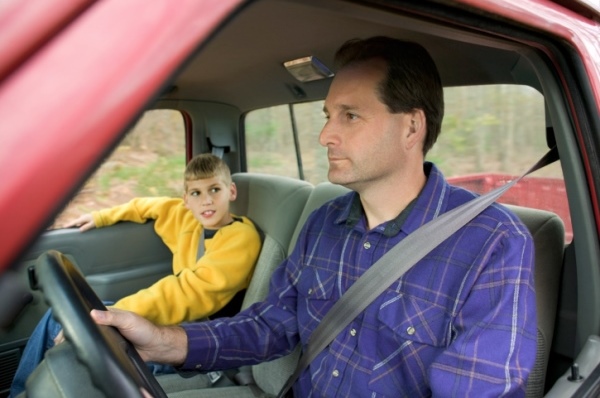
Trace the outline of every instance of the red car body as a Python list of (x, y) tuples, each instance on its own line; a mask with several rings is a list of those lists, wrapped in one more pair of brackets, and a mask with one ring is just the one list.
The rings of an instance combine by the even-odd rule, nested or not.
[(235, 0), (181, 1), (174, 7), (171, 1), (132, 1), (106, 1), (34, 2), (11, 1), (0, 10), (2, 24), (0, 64), (0, 112), (1, 126), (0, 167), (5, 170), (0, 198), (0, 214), (4, 221), (0, 229), (4, 242), (0, 251), (0, 268), (7, 267), (44, 226), (75, 186), (112, 145), (118, 135), (181, 63), (218, 25), (241, 2)]
[[(243, 1), (237, 0), (185, 0), (174, 3), (168, 0), (107, 0), (97, 1), (75, 0), (56, 2), (26, 2), (11, 0), (0, 8), (0, 117), (1, 122), (0, 169), (3, 173), (0, 201), (0, 235), (5, 240), (0, 249), (0, 269), (6, 268), (36, 236), (82, 180), (113, 144), (118, 136), (176, 69)], [(600, 31), (597, 7), (578, 2), (569, 3), (569, 9), (558, 3), (545, 0), (462, 0), (455, 3), (489, 12), (534, 28), (570, 43), (581, 56), (596, 100), (596, 112), (600, 112)], [(600, 231), (600, 210), (594, 197), (596, 224)], [(596, 183), (589, 177), (590, 186)]]
[[(0, 169), (2, 174), (0, 193), (0, 274), (17, 262), (143, 111), (150, 106), (170, 81), (214, 33), (251, 0), (60, 0), (3, 0), (0, 4)], [(548, 96), (563, 93), (569, 110), (566, 124), (571, 123), (579, 152), (575, 162), (582, 162), (584, 176), (576, 182), (587, 181), (587, 188), (579, 190), (592, 209), (578, 216), (595, 222), (578, 236), (587, 236), (593, 244), (578, 246), (595, 254), (600, 228), (600, 170), (594, 170), (600, 151), (599, 113), (600, 109), (600, 3), (562, 0), (435, 0), (426, 4), (432, 8), (439, 6), (466, 11), (477, 17), (493, 16), (488, 22), (506, 21), (502, 29), (525, 28), (517, 34), (507, 33), (503, 39), (524, 42), (515, 52), (535, 49), (545, 55), (543, 62), (551, 64), (552, 78), (562, 90), (548, 90)], [(594, 271), (589, 286), (576, 292), (573, 301), (595, 304), (578, 311), (580, 321), (587, 314), (597, 314), (600, 298), (588, 296), (597, 293), (598, 279)], [(569, 349), (576, 336), (580, 340), (598, 331), (597, 325), (589, 323), (572, 333), (566, 333)], [(478, 26), (464, 22), (460, 34), (477, 30), (477, 39), (494, 29), (489, 23)], [(435, 18), (454, 26), (462, 22), (440, 12)], [(390, 5), (385, 0), (364, 0), (351, 3), (365, 3), (376, 8), (379, 4)], [(570, 216), (566, 202), (564, 208), (551, 209), (569, 220)], [(406, 1), (411, 4), (412, 17), (420, 16), (416, 1)], [(598, 263), (581, 257), (596, 272)], [(503, 36), (500, 27), (492, 36)], [(393, 7), (401, 8), (402, 2), (394, 2)], [(600, 377), (589, 378), (599, 385)], [(497, 182), (483, 179), (490, 186)]]

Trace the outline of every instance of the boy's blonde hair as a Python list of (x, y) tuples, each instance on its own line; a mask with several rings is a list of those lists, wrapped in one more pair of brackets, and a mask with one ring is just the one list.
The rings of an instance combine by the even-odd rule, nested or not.
[(226, 163), (219, 157), (208, 153), (205, 153), (194, 156), (187, 165), (184, 174), (184, 186), (187, 191), (187, 182), (202, 179), (212, 178), (216, 176), (221, 178), (227, 186), (231, 185), (232, 181), (230, 169)]

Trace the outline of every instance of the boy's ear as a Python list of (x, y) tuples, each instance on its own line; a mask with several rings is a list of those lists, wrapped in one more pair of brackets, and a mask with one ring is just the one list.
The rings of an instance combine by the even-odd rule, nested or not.
[(237, 197), (237, 188), (234, 182), (232, 182), (229, 188), (230, 190), (230, 201), (234, 201)]
[(184, 202), (185, 207), (189, 209), (188, 204), (188, 197), (186, 192), (184, 192), (182, 196), (182, 198)]

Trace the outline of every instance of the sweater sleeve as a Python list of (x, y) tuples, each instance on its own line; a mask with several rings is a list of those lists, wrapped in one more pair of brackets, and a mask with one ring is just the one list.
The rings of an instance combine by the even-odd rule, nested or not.
[(195, 320), (209, 316), (224, 307), (238, 291), (243, 290), (248, 286), (261, 245), (259, 234), (253, 225), (248, 222), (236, 222), (219, 230), (212, 239), (206, 241), (206, 251), (193, 267), (186, 267), (178, 274), (164, 277), (151, 286), (118, 301), (115, 307), (135, 312), (157, 324), (168, 325)]
[(135, 198), (124, 204), (105, 209), (98, 211), (91, 212), (95, 225), (99, 228), (112, 225), (120, 221), (129, 221), (139, 223), (143, 223), (150, 219), (157, 219), (160, 217), (167, 216), (171, 210), (182, 204), (182, 199), (178, 198), (158, 197), (148, 197), (144, 198)]

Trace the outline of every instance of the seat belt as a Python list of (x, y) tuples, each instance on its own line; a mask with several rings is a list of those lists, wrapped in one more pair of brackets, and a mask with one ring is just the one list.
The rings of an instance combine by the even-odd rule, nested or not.
[(332, 307), (323, 318), (312, 334), (295, 370), (276, 397), (283, 398), (288, 391), (314, 358), (366, 308), (374, 299), (380, 295), (416, 263), (432, 250), (471, 220), (500, 197), (505, 192), (527, 175), (559, 159), (558, 150), (555, 146), (521, 176), (496, 189), (474, 199), (445, 213), (423, 225), (394, 246), (367, 270), (340, 298)]
[(203, 226), (200, 234), (197, 252), (197, 261), (204, 255), (205, 247), (204, 240), (205, 242), (205, 231)]

